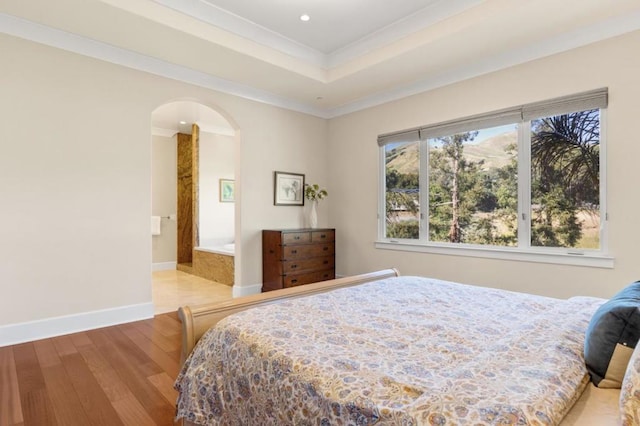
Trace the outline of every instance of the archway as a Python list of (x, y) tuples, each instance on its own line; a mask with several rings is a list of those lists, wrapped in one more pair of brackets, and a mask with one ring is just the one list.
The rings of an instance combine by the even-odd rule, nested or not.
[[(238, 281), (240, 245), (234, 244), (240, 228), (239, 199), (240, 188), (236, 181), (239, 146), (239, 133), (237, 127), (224, 111), (193, 100), (177, 100), (160, 105), (151, 115), (152, 130), (152, 220), (156, 226), (156, 235), (152, 235), (152, 257), (154, 276), (154, 303), (157, 312), (172, 310), (179, 305), (192, 303), (194, 289), (204, 279), (228, 286), (229, 298), (233, 284)], [(156, 287), (157, 271), (178, 270), (175, 287), (171, 289), (172, 297), (157, 296)], [(227, 291), (212, 291), (213, 286), (204, 285), (204, 291), (197, 292), (197, 303), (205, 303), (227, 297)], [(180, 281), (187, 281), (183, 272), (201, 280), (189, 280), (190, 293), (182, 295), (187, 299), (179, 303)]]

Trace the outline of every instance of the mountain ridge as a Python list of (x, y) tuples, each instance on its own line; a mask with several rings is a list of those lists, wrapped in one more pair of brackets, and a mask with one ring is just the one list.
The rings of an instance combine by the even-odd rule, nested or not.
[[(468, 161), (476, 162), (485, 161), (481, 169), (488, 170), (492, 168), (500, 168), (508, 164), (512, 161), (514, 155), (507, 152), (508, 145), (517, 144), (517, 136), (511, 132), (500, 134), (490, 137), (479, 143), (468, 143), (464, 144), (463, 157)], [(396, 170), (402, 174), (419, 174), (419, 148), (417, 143), (411, 143), (400, 147), (392, 149), (387, 155), (386, 167)]]

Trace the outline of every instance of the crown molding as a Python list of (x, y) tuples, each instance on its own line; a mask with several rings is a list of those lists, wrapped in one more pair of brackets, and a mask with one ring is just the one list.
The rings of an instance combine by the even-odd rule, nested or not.
[(384, 27), (373, 33), (364, 37), (361, 39), (342, 48), (328, 54), (325, 61), (328, 69), (342, 65), (385, 45), (392, 43), (400, 39), (437, 23), (460, 13), (483, 2), (483, 0), (441, 0), (401, 20)]
[(482, 3), (483, 0), (441, 0), (405, 18), (388, 25), (367, 36), (331, 53), (325, 54), (317, 50), (293, 40), (210, 3), (205, 0), (150, 0), (157, 4), (243, 37), (326, 70), (346, 63), (371, 51), (391, 43), (411, 34)]
[(326, 119), (324, 110), (279, 96), (267, 91), (240, 84), (188, 68), (125, 49), (70, 33), (0, 12), (0, 33), (2, 33), (100, 60), (160, 76), (195, 85), (246, 99), (316, 116)]
[(387, 91), (377, 93), (337, 107), (325, 109), (288, 99), (263, 90), (240, 84), (111, 45), (69, 33), (6, 14), (0, 13), (0, 32), (35, 42), (141, 71), (187, 83), (254, 101), (327, 119), (333, 118), (386, 103), (509, 67), (573, 49), (640, 29), (640, 11), (610, 19), (596, 24), (547, 39), (523, 49), (514, 50), (490, 57), (480, 62), (460, 67), (423, 80)]
[(206, 23), (230, 32), (270, 48), (274, 49), (323, 69), (327, 69), (327, 56), (319, 51), (304, 45), (228, 11), (202, 0), (152, 0), (153, 2)]
[(452, 70), (448, 70), (436, 76), (421, 80), (402, 87), (368, 96), (356, 101), (334, 108), (326, 109), (325, 116), (330, 119), (348, 114), (432, 90), (461, 81), (469, 79), (531, 61), (567, 51), (635, 31), (640, 30), (640, 11), (630, 14), (613, 18), (590, 26), (549, 38), (521, 49), (513, 50), (487, 58), (470, 66), (465, 65)]

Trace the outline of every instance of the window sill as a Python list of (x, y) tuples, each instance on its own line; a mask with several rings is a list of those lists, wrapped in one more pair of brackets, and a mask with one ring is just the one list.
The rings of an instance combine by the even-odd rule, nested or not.
[(604, 268), (614, 268), (614, 258), (607, 255), (578, 252), (574, 253), (566, 252), (543, 252), (532, 250), (525, 250), (513, 248), (492, 248), (472, 246), (451, 247), (431, 244), (417, 243), (406, 241), (397, 241), (379, 240), (374, 244), (377, 249), (417, 252), (445, 255), (475, 257), (529, 262)]

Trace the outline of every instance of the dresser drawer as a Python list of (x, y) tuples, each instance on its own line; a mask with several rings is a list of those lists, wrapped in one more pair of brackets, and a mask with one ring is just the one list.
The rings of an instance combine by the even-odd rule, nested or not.
[(263, 255), (262, 264), (263, 292), (328, 280), (335, 278), (336, 231), (332, 228), (297, 228), (299, 229), (262, 230), (262, 241)]
[(329, 280), (335, 278), (335, 273), (333, 269), (327, 269), (329, 270), (322, 271), (299, 274), (285, 275), (283, 278), (283, 287), (286, 288), (317, 282)]
[(335, 256), (327, 256), (325, 257), (318, 257), (306, 259), (283, 261), (283, 273), (285, 274), (295, 272), (300, 272), (310, 270), (315, 270), (315, 271), (324, 269), (333, 268), (335, 264)]
[(334, 242), (335, 240), (335, 231), (333, 230), (326, 230), (324, 231), (315, 231), (311, 232), (311, 241), (314, 242)]
[(325, 244), (301, 245), (283, 246), (283, 260), (303, 259), (307, 258), (333, 255), (335, 252), (335, 243), (327, 243)]
[(282, 244), (288, 244), (307, 243), (311, 242), (311, 232), (289, 232), (282, 234)]

